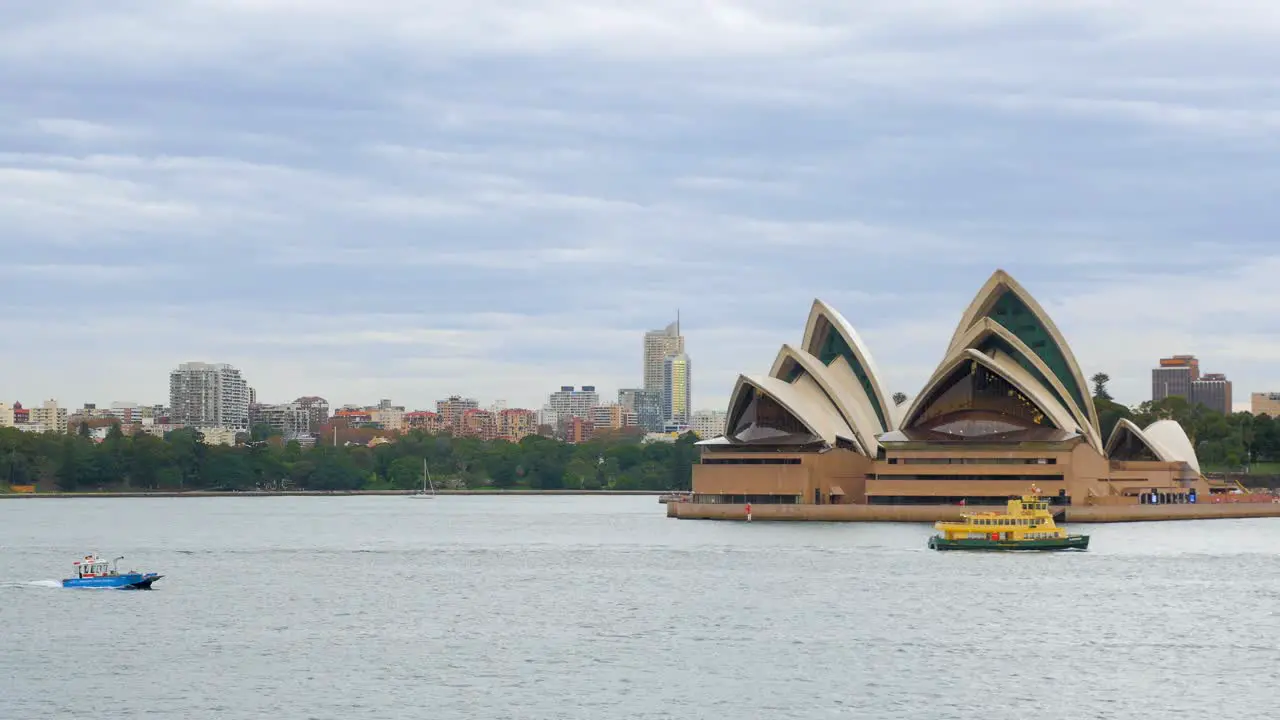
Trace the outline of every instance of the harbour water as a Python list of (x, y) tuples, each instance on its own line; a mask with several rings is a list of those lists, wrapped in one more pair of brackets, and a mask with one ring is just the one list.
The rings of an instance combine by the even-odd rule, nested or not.
[[(465, 718), (469, 720), (658, 718), (1142, 718), (1269, 717), (1275, 708), (1273, 676), (1280, 654), (1280, 519), (1221, 520), (1087, 526), (1094, 539), (1087, 554), (942, 554), (925, 549), (929, 525), (711, 522), (669, 520), (653, 497), (442, 497), (428, 501), (401, 497), (273, 498), (13, 500), (0, 504), (0, 718)], [(88, 552), (127, 556), (120, 566), (164, 573), (152, 592), (62, 590), (56, 583)]]

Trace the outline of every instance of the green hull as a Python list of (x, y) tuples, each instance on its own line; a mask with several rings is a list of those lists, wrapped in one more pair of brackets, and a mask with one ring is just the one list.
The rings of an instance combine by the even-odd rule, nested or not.
[(1089, 540), (1089, 535), (1073, 535), (1058, 539), (1041, 539), (1017, 541), (1011, 540), (992, 540), (985, 538), (974, 538), (949, 540), (936, 535), (929, 539), (928, 547), (937, 550), (1017, 551), (1087, 550)]

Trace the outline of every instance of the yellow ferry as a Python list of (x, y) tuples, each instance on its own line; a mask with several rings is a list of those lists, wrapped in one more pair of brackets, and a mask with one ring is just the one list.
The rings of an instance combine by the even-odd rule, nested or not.
[(934, 527), (941, 533), (929, 538), (928, 547), (937, 550), (1087, 550), (1089, 535), (1071, 535), (1063, 528), (1057, 526), (1049, 509), (1048, 501), (1039, 495), (1039, 489), (1033, 486), (1030, 494), (1009, 499), (1005, 513), (989, 512), (963, 514), (960, 522), (937, 522)]

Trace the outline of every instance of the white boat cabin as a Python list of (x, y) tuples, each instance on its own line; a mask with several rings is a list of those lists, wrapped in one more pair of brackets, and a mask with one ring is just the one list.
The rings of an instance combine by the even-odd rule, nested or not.
[(103, 577), (115, 575), (116, 573), (110, 566), (109, 562), (93, 555), (86, 555), (83, 559), (74, 562), (78, 577), (82, 578)]

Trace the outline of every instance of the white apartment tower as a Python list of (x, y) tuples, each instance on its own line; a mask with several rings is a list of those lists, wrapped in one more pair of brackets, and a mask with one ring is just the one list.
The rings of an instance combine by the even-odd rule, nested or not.
[(664, 388), (664, 362), (668, 357), (685, 352), (684, 338), (680, 333), (680, 324), (678, 313), (676, 321), (661, 330), (652, 330), (645, 333), (644, 340), (644, 355), (643, 359), (644, 371), (644, 390), (661, 394)]
[(172, 423), (201, 428), (206, 427), (249, 430), (249, 389), (239, 370), (228, 364), (218, 363), (189, 362), (182, 364), (170, 374), (170, 410)]
[(584, 419), (591, 419), (591, 409), (599, 405), (599, 396), (594, 386), (582, 386), (580, 391), (573, 386), (561, 386), (558, 392), (551, 393), (548, 397), (547, 407), (557, 424), (571, 417), (578, 417)]

